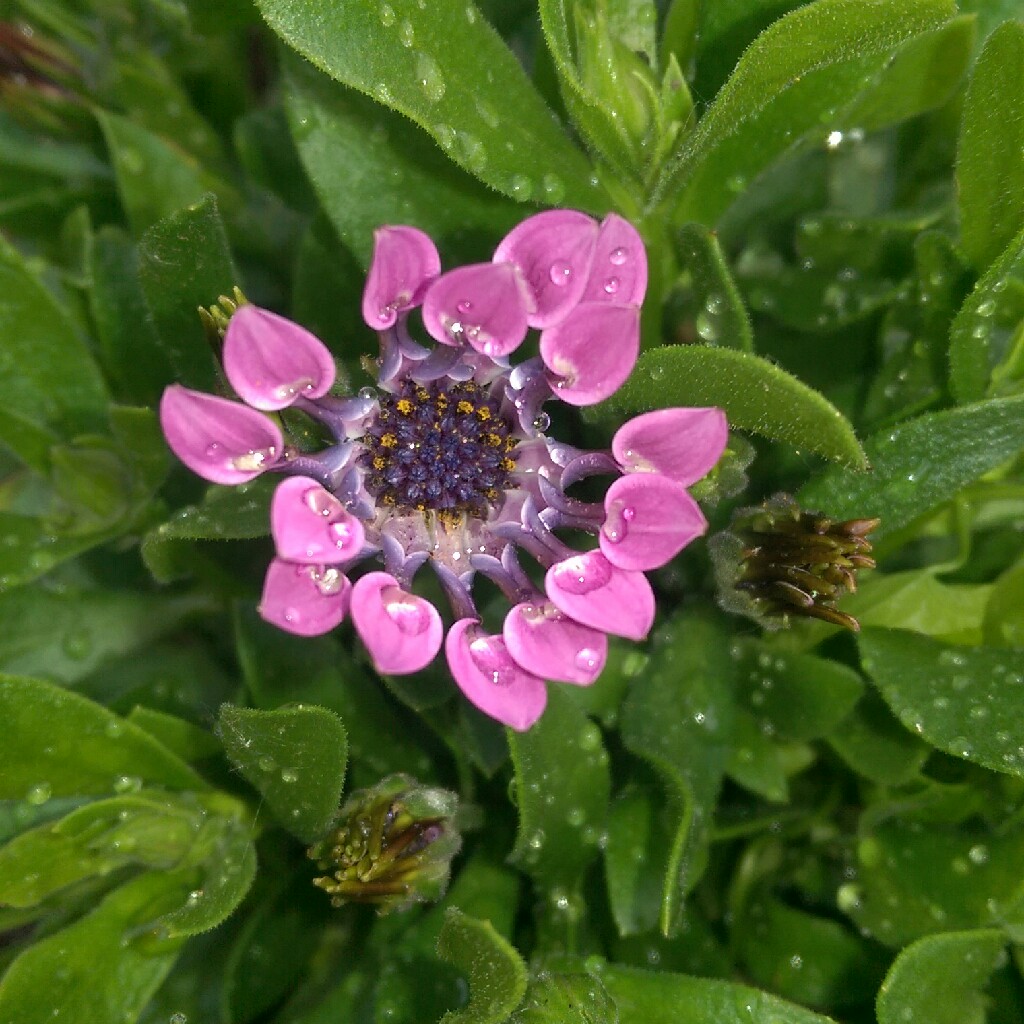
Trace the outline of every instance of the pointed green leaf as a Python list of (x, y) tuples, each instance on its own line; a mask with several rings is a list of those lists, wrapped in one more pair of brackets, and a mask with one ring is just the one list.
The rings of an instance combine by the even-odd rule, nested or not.
[(636, 413), (668, 406), (718, 406), (725, 410), (731, 427), (760, 434), (856, 468), (864, 468), (867, 462), (851, 425), (841, 413), (819, 393), (769, 361), (745, 352), (700, 345), (662, 347), (642, 354), (630, 379), (607, 403), (617, 412)]
[(410, 118), (433, 137), (451, 159), (491, 187), (512, 198), (593, 209), (601, 206), (600, 194), (590, 180), (591, 170), (583, 154), (570, 143), (525, 75), (520, 64), (472, 3), (461, 0), (434, 0), (427, 6), (407, 2), (381, 3), (376, 0), (316, 0), (298, 5), (288, 0), (259, 0), (258, 7), (271, 28), (290, 46), (328, 75)]
[(248, 709), (226, 704), (220, 710), (218, 730), (228, 756), (242, 774), (264, 797), (269, 808), (281, 825), (304, 842), (311, 843), (324, 836), (338, 810), (347, 763), (347, 739), (341, 720), (325, 708), (303, 705), (271, 711)]

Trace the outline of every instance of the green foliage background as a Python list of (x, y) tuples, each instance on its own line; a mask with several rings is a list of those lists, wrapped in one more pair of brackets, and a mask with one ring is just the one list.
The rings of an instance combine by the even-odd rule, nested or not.
[[(0, 1024), (214, 1023), (715, 1024), (1024, 1023), (1024, 322), (1024, 24), (1005, 0), (670, 0), (6, 0), (0, 4), (0, 947)], [(276, 633), (253, 613), (269, 549), (266, 483), (206, 489), (166, 452), (152, 408), (169, 381), (215, 390), (219, 381), (195, 311), (240, 284), (252, 300), (298, 319), (329, 343), (352, 389), (368, 383), (359, 359), (375, 346), (357, 311), (375, 225), (413, 223), (435, 236), (447, 264), (487, 258), (504, 231), (534, 210), (558, 205), (630, 217), (643, 233), (652, 265), (639, 366), (621, 392), (571, 425), (585, 444), (604, 445), (623, 417), (661, 405), (718, 404), (729, 413), (735, 479), (751, 440), (756, 454), (741, 494), (703, 493), (715, 531), (734, 508), (785, 490), (832, 518), (879, 516), (878, 567), (843, 605), (864, 627), (857, 637), (816, 621), (771, 634), (719, 610), (703, 541), (655, 576), (660, 620), (646, 645), (617, 644), (594, 688), (552, 687), (548, 711), (532, 731), (509, 735), (465, 705), (440, 667), (414, 678), (377, 680), (348, 629), (311, 641)], [(361, 906), (334, 910), (315, 888), (304, 847), (325, 833), (343, 794), (397, 771), (459, 791), (467, 832), (442, 903), (381, 918)]]

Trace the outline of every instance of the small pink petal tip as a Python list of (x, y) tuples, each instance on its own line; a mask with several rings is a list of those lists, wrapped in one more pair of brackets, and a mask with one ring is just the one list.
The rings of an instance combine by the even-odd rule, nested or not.
[(373, 330), (384, 330), (394, 325), (399, 314), (415, 307), (421, 303), (426, 286), (439, 275), (441, 267), (439, 253), (430, 237), (418, 229), (408, 226), (383, 226), (374, 232), (374, 250), (362, 301), (362, 312), (365, 323)]
[(392, 576), (383, 572), (372, 572), (358, 579), (353, 589), (351, 609), (354, 624), (379, 673), (390, 675), (412, 674), (427, 666), (439, 651), (443, 637), (443, 624), (437, 609), (427, 600), (404, 591)]
[(576, 406), (587, 406), (601, 401), (615, 392), (631, 373), (639, 354), (639, 307), (586, 302), (576, 307), (563, 322), (541, 333), (540, 354), (552, 377), (552, 385), (557, 397), (568, 404)]
[(646, 252), (642, 239), (632, 224), (616, 214), (611, 214), (602, 222), (596, 242), (588, 280), (580, 301), (610, 302), (628, 305), (641, 305), (645, 296), (648, 276)]
[(202, 478), (218, 484), (235, 485), (250, 481), (274, 464), (282, 456), (283, 440), (279, 428), (263, 414), (233, 401), (189, 389), (177, 384), (167, 387), (161, 399), (159, 413), (162, 430), (169, 446), (182, 463)]
[(450, 345), (467, 344), (477, 351), (492, 357), (502, 357), (514, 351), (524, 340), (527, 329), (527, 310), (528, 298), (519, 271), (510, 264), (485, 263), (463, 266), (441, 276), (427, 289), (423, 305), (423, 320), (428, 333), (437, 341)]
[(706, 475), (718, 461), (728, 442), (728, 427), (725, 414), (720, 408), (668, 408), (640, 415), (626, 422), (613, 436), (612, 453), (625, 472), (656, 472), (669, 477), (684, 486), (688, 486)]
[(500, 242), (493, 256), (494, 262), (506, 262), (516, 265), (522, 274), (533, 300), (533, 308), (528, 317), (529, 327), (544, 329), (562, 321), (580, 301), (588, 282), (599, 225), (590, 217), (575, 210), (562, 209), (546, 211), (530, 217), (519, 224)]
[(571, 557), (550, 567), (545, 578), (545, 592), (554, 605), (569, 617), (593, 629), (636, 640), (645, 638), (653, 623), (655, 611), (654, 595), (645, 576), (640, 572), (622, 570), (612, 565), (600, 550)]
[(244, 401), (255, 408), (270, 411), (288, 407), (299, 397), (318, 398), (326, 394), (334, 383), (337, 368), (330, 352), (318, 338), (294, 322), (271, 312), (252, 305), (243, 305), (231, 316), (225, 336), (222, 356), (225, 373), (233, 388)]
[(611, 564), (623, 570), (644, 571), (664, 566), (691, 541), (705, 532), (707, 523), (699, 507), (683, 486), (666, 476), (644, 473), (621, 477), (610, 486), (605, 499), (606, 520), (599, 534), (600, 549)]
[(315, 480), (300, 475), (283, 480), (275, 490), (270, 507), (271, 530), (278, 556), (293, 562), (309, 564), (333, 564), (347, 561), (359, 555), (364, 539), (364, 530), (361, 522), (347, 511), (342, 503)]
[(517, 731), (525, 731), (537, 721), (546, 706), (547, 696), (544, 680), (526, 670), (513, 659), (502, 637), (485, 634), (476, 619), (466, 618), (455, 623), (450, 630), (446, 642), (446, 655), (453, 677), (467, 699), (484, 713)]
[(527, 670), (545, 679), (581, 685), (591, 685), (600, 674), (606, 661), (608, 645), (606, 634), (569, 619), (549, 601), (519, 603), (510, 610), (504, 621), (503, 636), (507, 649), (517, 663)]
[(302, 565), (276, 558), (269, 565), (258, 612), (265, 620), (283, 630), (301, 636), (316, 636), (329, 632), (343, 621), (348, 610), (352, 586), (346, 576), (337, 568), (324, 565)]

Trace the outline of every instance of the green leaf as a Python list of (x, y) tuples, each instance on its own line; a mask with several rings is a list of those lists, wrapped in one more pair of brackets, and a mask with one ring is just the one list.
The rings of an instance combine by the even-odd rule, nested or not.
[(189, 807), (172, 797), (143, 792), (94, 802), (72, 812), (56, 823), (49, 823), (22, 833), (0, 849), (0, 904), (16, 907), (32, 907), (64, 887), (94, 875), (103, 875), (130, 864), (141, 864), (164, 870), (172, 868), (189, 848), (199, 824), (199, 807)]
[(0, 442), (33, 469), (44, 473), (48, 467), (48, 446), (53, 438), (69, 439), (80, 433), (104, 431), (108, 397), (95, 362), (67, 312), (58, 303), (23, 257), (5, 242), (0, 245), (0, 326), (4, 339), (0, 352)]
[[(694, 335), (705, 343), (748, 352), (753, 352), (753, 338), (749, 317), (716, 235), (700, 224), (687, 224), (676, 235), (676, 248), (689, 295), (688, 311)], [(683, 329), (690, 325), (684, 322)], [(680, 330), (677, 326), (676, 337)]]
[(440, 1024), (502, 1024), (521, 1001), (526, 991), (527, 979), (526, 967), (516, 950), (496, 932), (489, 922), (475, 919), (452, 907), (447, 911), (437, 946), (438, 955), (464, 972), (469, 982), (469, 1003), (463, 1009), (447, 1012)]
[(985, 272), (963, 304), (950, 329), (950, 388), (961, 404), (979, 400), (987, 394), (994, 369), (1013, 357), (1016, 333), (1024, 316), (1024, 229), (1011, 240)]
[(617, 1007), (620, 1021), (650, 1024), (680, 1024), (684, 1022), (713, 1022), (717, 1024), (832, 1024), (831, 1019), (753, 988), (729, 982), (609, 965), (600, 971), (599, 977)]
[(726, 771), (729, 777), (746, 789), (776, 803), (785, 803), (788, 798), (788, 784), (782, 752), (769, 734), (772, 723), (761, 722), (749, 711), (738, 708), (735, 715), (733, 743)]
[(236, 487), (209, 486), (200, 505), (187, 507), (177, 511), (172, 518), (150, 530), (143, 540), (141, 554), (146, 566), (158, 582), (165, 583), (192, 574), (197, 558), (197, 542), (251, 539), (267, 536), (270, 531), (269, 506), (276, 480), (266, 476)]
[[(893, 123), (940, 103), (949, 93), (969, 57), (970, 23), (965, 18), (939, 29), (955, 11), (948, 0), (818, 0), (775, 22), (745, 51), (736, 68), (658, 184), (654, 200), (659, 203), (681, 192), (678, 217), (713, 224), (747, 183), (790, 146), (807, 134), (831, 130)], [(899, 101), (872, 112), (862, 98), (877, 89)], [(919, 46), (913, 38), (922, 33), (930, 33)], [(859, 114), (869, 115), (863, 124)]]
[(7, 1021), (48, 1021), (59, 1018), (75, 1021), (134, 1023), (175, 962), (180, 941), (166, 939), (155, 948), (140, 941), (138, 933), (164, 908), (182, 900), (187, 887), (180, 874), (146, 873), (107, 895), (96, 909), (75, 923), (29, 946), (15, 959), (0, 982), (0, 1019)]
[(878, 994), (877, 1009), (879, 1024), (901, 1024), (908, 1020), (921, 1017), (933, 1024), (985, 1024), (989, 1020), (984, 989), (992, 972), (1003, 963), (1006, 937), (996, 929), (931, 935), (919, 940), (899, 953)]
[(212, 734), (183, 719), (149, 707), (136, 705), (126, 717), (129, 722), (143, 729), (183, 760), (190, 763), (210, 757), (220, 752), (221, 745)]
[(832, 468), (800, 490), (798, 498), (803, 507), (820, 509), (835, 519), (881, 517), (882, 524), (871, 536), (877, 541), (954, 496), (964, 486), (1018, 454), (1024, 447), (1024, 397), (996, 400), (925, 415), (873, 435), (864, 445), (871, 472), (858, 473)]
[(216, 391), (218, 381), (211, 352), (196, 311), (198, 307), (212, 305), (223, 294), (230, 295), (234, 286), (241, 283), (232, 261), (225, 231), (214, 196), (207, 195), (193, 205), (173, 213), (149, 228), (139, 242), (139, 274), (147, 306), (153, 319), (158, 339), (176, 374), (179, 383), (201, 390)]
[(337, 813), (344, 781), (347, 758), (347, 737), (340, 719), (325, 708), (299, 705), (274, 711), (261, 711), (224, 704), (220, 712), (218, 730), (228, 756), (242, 774), (263, 796), (269, 808), (282, 826), (306, 843), (311, 843), (323, 836)]
[(668, 406), (718, 406), (724, 409), (732, 428), (746, 430), (817, 453), (851, 467), (864, 468), (868, 463), (850, 424), (840, 412), (821, 395), (769, 361), (745, 352), (699, 345), (662, 347), (642, 354), (631, 377), (607, 404), (617, 412), (633, 413)]
[(375, 0), (346, 0), (340, 3), (324, 0), (298, 5), (286, 0), (259, 0), (258, 7), (272, 29), (289, 45), (330, 76), (412, 119), (435, 139), (455, 162), (496, 190), (512, 198), (598, 210), (602, 204), (586, 160), (561, 131), (515, 58), (474, 6), (459, 0), (436, 0), (427, 8), (410, 4), (382, 5)]
[[(660, 775), (668, 792), (672, 839), (665, 863), (655, 867), (663, 873), (660, 928), (667, 936), (679, 927), (683, 899), (698, 881), (706, 864), (710, 819), (728, 759), (733, 719), (732, 683), (735, 671), (727, 640), (718, 621), (693, 613), (679, 615), (657, 636), (649, 664), (635, 682), (622, 710), (621, 737), (630, 752), (648, 762)], [(686, 679), (685, 689), (679, 686), (680, 679)]]
[[(292, 53), (283, 50), (287, 109), (300, 156), (325, 211), (345, 245), (367, 266), (372, 252), (373, 232), (383, 223), (402, 223), (417, 226), (432, 236), (451, 259), (458, 254), (458, 243), (465, 232), (480, 232), (495, 241), (521, 217), (521, 208), (485, 189), (476, 180), (451, 165), (431, 140), (395, 113), (356, 92), (345, 89)], [(475, 259), (490, 254), (465, 252)]]
[(91, 673), (108, 660), (146, 647), (159, 637), (180, 627), (184, 620), (206, 606), (206, 599), (190, 595), (170, 595), (70, 588), (59, 591), (37, 588), (21, 588), (0, 595), (0, 616), (7, 626), (0, 640), (0, 670), (14, 674), (43, 676), (71, 684)]
[(869, 628), (858, 638), (864, 667), (903, 724), (940, 749), (992, 769), (1014, 775), (1024, 775), (1024, 762), (1019, 751), (1021, 719), (1024, 715), (1024, 649), (951, 646), (909, 631)]
[(989, 266), (1024, 226), (1024, 99), (1017, 85), (1024, 74), (1024, 24), (1018, 21), (1005, 21), (989, 36), (974, 66), (964, 103), (957, 157), (957, 190), (962, 245), (973, 266), (979, 270)]
[(658, 844), (667, 841), (659, 825), (657, 811), (661, 797), (647, 788), (629, 787), (615, 797), (609, 809), (608, 840), (604, 856), (608, 898), (619, 935), (626, 936), (644, 933), (656, 928), (660, 910), (663, 880), (650, 868), (657, 860)]
[(606, 824), (610, 784), (607, 755), (600, 730), (556, 686), (549, 687), (548, 705), (539, 722), (525, 732), (507, 731), (515, 774), (515, 786), (520, 824), (511, 860), (524, 868), (555, 902), (575, 899), (586, 867), (599, 851), (599, 841)]
[(509, 1019), (509, 1024), (620, 1024), (616, 1008), (597, 975), (588, 973), (554, 973), (543, 969), (531, 978), (521, 1006)]
[(101, 110), (97, 115), (109, 149), (122, 204), (134, 234), (139, 235), (156, 222), (173, 214), (181, 208), (200, 201), (205, 194), (219, 187), (219, 183), (182, 149), (127, 118)]
[(34, 793), (42, 803), (51, 796), (103, 794), (137, 788), (146, 783), (182, 790), (205, 790), (208, 785), (183, 762), (145, 732), (90, 701), (57, 686), (34, 679), (0, 675), (0, 718), (8, 731), (4, 757), (0, 761), (0, 798), (18, 799)]

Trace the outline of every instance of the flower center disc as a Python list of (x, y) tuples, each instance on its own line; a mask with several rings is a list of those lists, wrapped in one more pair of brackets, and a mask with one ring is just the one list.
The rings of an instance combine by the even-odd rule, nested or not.
[(511, 434), (511, 425), (499, 412), (498, 403), (473, 381), (445, 386), (435, 382), (425, 386), (407, 382), (397, 394), (382, 395), (378, 420), (362, 439), (369, 449), (364, 459), (369, 470), (367, 486), (381, 503), (422, 511), (445, 510), (481, 515), (500, 500), (516, 461), (512, 452), (518, 441)]

